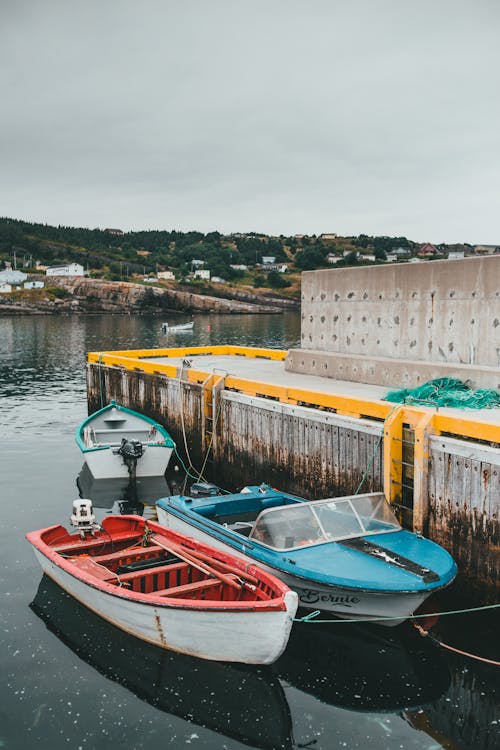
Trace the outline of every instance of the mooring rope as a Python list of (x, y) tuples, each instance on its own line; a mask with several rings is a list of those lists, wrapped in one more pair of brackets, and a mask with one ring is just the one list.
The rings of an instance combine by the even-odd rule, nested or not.
[(99, 381), (100, 399), (100, 403), (101, 409), (104, 408), (103, 394), (102, 389), (102, 374), (101, 376), (102, 368), (102, 358), (103, 354), (101, 351), (98, 356), (98, 365)]
[(412, 623), (413, 625), (422, 637), (428, 637), (435, 643), (441, 647), (448, 650), (466, 657), (486, 663), (495, 666), (500, 667), (500, 662), (468, 652), (459, 649), (443, 642), (438, 639), (428, 631), (416, 623)]
[[(421, 614), (415, 614), (410, 617), (412, 624), (423, 637), (428, 637), (435, 643), (443, 648), (475, 660), (495, 666), (500, 667), (500, 662), (495, 660), (490, 659), (458, 649), (441, 641), (414, 621), (417, 619), (426, 619), (437, 617), (471, 613), (480, 611), (496, 609), (500, 607), (500, 603), (490, 605), (485, 605), (477, 607), (446, 611)], [(294, 618), (294, 622), (303, 623), (323, 624), (372, 623), (388, 621), (401, 620), (401, 617), (390, 617), (339, 619), (335, 619), (321, 620), (316, 617), (320, 614), (320, 610), (316, 610), (300, 618)]]
[[(306, 623), (311, 622), (315, 624), (333, 624), (360, 623), (386, 621), (391, 621), (402, 620), (401, 616), (397, 617), (377, 617), (363, 618), (343, 619), (345, 618), (322, 620), (316, 619), (317, 615), (321, 614), (321, 610), (315, 610), (301, 618), (294, 618), (294, 622), (302, 622)], [(411, 619), (419, 619), (461, 614), (485, 610), (495, 609), (500, 607), (500, 603), (490, 605), (485, 605), (477, 607), (441, 612), (437, 612), (411, 615)]]

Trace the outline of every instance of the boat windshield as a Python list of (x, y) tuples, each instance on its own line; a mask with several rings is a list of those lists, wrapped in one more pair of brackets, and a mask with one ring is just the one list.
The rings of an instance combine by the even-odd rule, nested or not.
[(322, 500), (301, 503), (264, 510), (258, 517), (250, 535), (251, 538), (276, 549), (289, 549), (361, 536), (396, 531), (401, 528), (383, 494), (372, 494)]

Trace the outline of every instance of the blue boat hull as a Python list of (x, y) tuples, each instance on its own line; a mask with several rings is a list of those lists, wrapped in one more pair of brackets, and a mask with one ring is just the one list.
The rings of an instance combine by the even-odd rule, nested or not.
[[(163, 525), (247, 560), (251, 563), (258, 562), (259, 566), (280, 578), (293, 590), (297, 592), (299, 599), (299, 607), (311, 610), (320, 610), (342, 618), (376, 620), (382, 625), (395, 626), (407, 620), (433, 591), (403, 592), (381, 592), (365, 591), (360, 588), (348, 588), (314, 582), (292, 575), (250, 556), (244, 552), (244, 545), (239, 549), (232, 544), (226, 543), (187, 521), (157, 505), (158, 521)], [(390, 618), (385, 620), (380, 618)]]

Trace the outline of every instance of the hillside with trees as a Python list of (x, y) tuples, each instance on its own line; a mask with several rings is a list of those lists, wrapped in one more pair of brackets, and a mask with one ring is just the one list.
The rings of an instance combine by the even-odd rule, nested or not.
[[(269, 236), (252, 232), (224, 235), (218, 232), (203, 233), (196, 231), (157, 230), (126, 232), (116, 229), (94, 229), (47, 225), (0, 217), (0, 269), (10, 264), (31, 273), (43, 272), (45, 267), (75, 262), (82, 265), (90, 277), (114, 281), (134, 281), (143, 283), (146, 276), (155, 278), (159, 271), (172, 271), (176, 281), (162, 282), (166, 286), (179, 284), (211, 289), (217, 284), (193, 277), (196, 270), (202, 268), (226, 285), (225, 296), (229, 296), (231, 288), (269, 289), (291, 298), (300, 294), (300, 275), (302, 271), (326, 268), (385, 263), (388, 259), (402, 261), (412, 259), (421, 246), (403, 237), (373, 237), (363, 234), (353, 237), (322, 235)], [(440, 245), (435, 257), (445, 257), (446, 246)]]

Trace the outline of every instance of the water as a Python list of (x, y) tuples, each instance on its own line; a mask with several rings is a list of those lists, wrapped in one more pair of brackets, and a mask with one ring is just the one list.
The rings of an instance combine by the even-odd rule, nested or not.
[[(193, 747), (210, 750), (245, 748), (291, 749), (374, 748), (378, 750), (458, 748), (492, 749), (500, 746), (499, 670), (441, 650), (406, 627), (394, 630), (347, 625), (296, 625), (284, 656), (272, 667), (254, 668), (209, 663), (159, 650), (118, 631), (90, 613), (44, 578), (24, 535), (26, 531), (67, 521), (82, 463), (72, 433), (86, 413), (84, 366), (87, 351), (178, 345), (227, 343), (287, 347), (298, 344), (300, 322), (297, 314), (281, 316), (196, 317), (194, 333), (167, 337), (159, 331), (161, 321), (152, 317), (106, 316), (0, 318), (0, 489), (1, 493), (0, 624), (0, 748), (68, 748), (76, 749)], [(491, 618), (474, 615), (444, 621), (437, 627), (444, 641), (493, 657), (497, 641)], [(97, 500), (101, 516), (117, 507), (103, 497)]]

